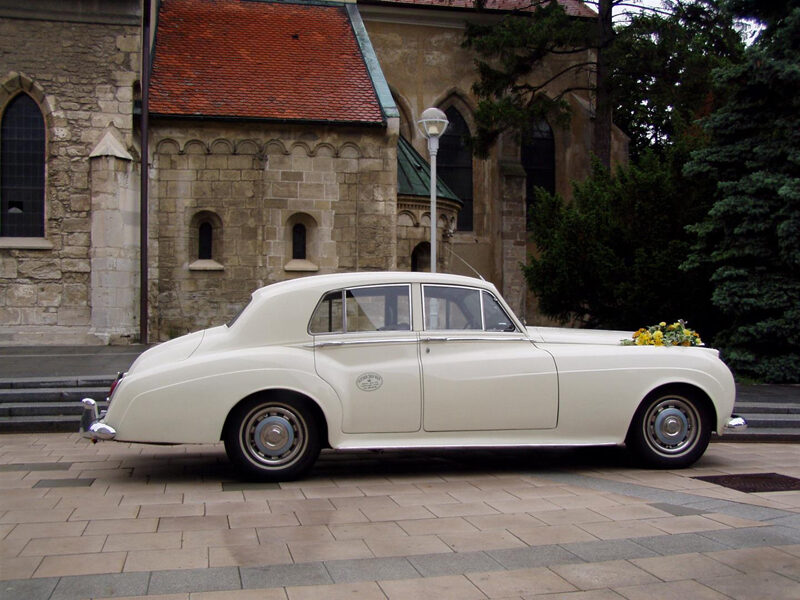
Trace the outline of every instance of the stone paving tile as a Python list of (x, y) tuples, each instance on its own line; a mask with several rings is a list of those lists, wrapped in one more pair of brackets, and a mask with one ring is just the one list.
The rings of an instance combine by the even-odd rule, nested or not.
[(258, 545), (258, 539), (255, 528), (241, 528), (237, 529), (199, 530), (182, 531), (182, 548), (200, 547), (221, 546), (254, 545)]
[(643, 546), (632, 540), (603, 540), (589, 542), (561, 544), (564, 549), (583, 560), (589, 562), (594, 562), (602, 560), (614, 560), (636, 558), (661, 556), (658, 552)]
[(556, 564), (564, 564), (576, 562), (583, 562), (583, 559), (559, 545), (535, 546), (534, 547), (493, 550), (486, 552), (494, 560), (507, 569), (518, 569), (538, 567), (544, 567)]
[(383, 600), (387, 598), (377, 583), (370, 581), (365, 582), (347, 583), (313, 586), (299, 586), (286, 588), (286, 592), (289, 600), (317, 600), (321, 599), (330, 600)]
[(691, 533), (689, 534), (681, 534), (665, 535), (650, 537), (636, 538), (633, 542), (650, 550), (659, 554), (666, 555), (677, 554), (689, 552), (706, 552), (729, 549), (730, 546), (708, 538), (703, 535)]
[(126, 552), (105, 552), (97, 553), (45, 556), (34, 573), (32, 577), (50, 577), (80, 575), (92, 575), (122, 572), (126, 559)]
[(184, 569), (195, 569), (208, 567), (208, 547), (182, 549), (129, 551), (124, 564), (124, 572), (139, 571), (144, 571)]
[(310, 563), (301, 565), (273, 565), (261, 567), (244, 567), (239, 569), (241, 577), (242, 588), (249, 589), (255, 589), (292, 586), (328, 584), (333, 582), (323, 563)]
[(613, 590), (605, 589), (573, 592), (562, 594), (549, 594), (530, 596), (524, 596), (523, 600), (530, 598), (537, 600), (624, 600), (622, 596)]
[(435, 553), (447, 553), (452, 552), (451, 548), (436, 536), (430, 535), (415, 536), (372, 538), (368, 538), (364, 541), (376, 557), (402, 556), (406, 556)]
[(155, 571), (151, 575), (147, 594), (169, 594), (185, 592), (198, 592), (230, 590), (239, 589), (241, 585), (238, 568), (233, 567), (222, 567), (218, 568), (190, 569), (163, 571)]
[(137, 518), (135, 519), (110, 519), (90, 521), (86, 527), (83, 535), (103, 535), (114, 534), (137, 533), (152, 533), (156, 532), (159, 525), (159, 520), (154, 518)]
[(647, 584), (660, 581), (651, 574), (628, 561), (618, 560), (591, 563), (560, 565), (551, 566), (550, 569), (577, 588), (583, 590)]
[[(335, 583), (366, 581), (374, 581), (386, 579), (398, 579), (415, 578), (420, 576), (420, 571), (415, 567), (413, 562), (417, 557), (406, 558), (402, 557), (384, 557), (362, 560), (331, 560), (324, 563), (327, 570)], [(440, 555), (427, 555), (433, 557)]]
[(145, 595), (147, 592), (150, 573), (117, 573), (92, 577), (61, 577), (49, 600), (82, 600), (86, 598), (106, 598), (122, 596)]
[(23, 579), (16, 579), (12, 581), (0, 581), (0, 597), (16, 600), (19, 599), (49, 599), (59, 580), (58, 576), (51, 578)]
[(361, 523), (368, 522), (367, 517), (359, 510), (355, 508), (343, 508), (331, 511), (329, 510), (317, 511), (295, 511), (294, 515), (301, 525), (321, 525), (340, 524)]
[(287, 545), (283, 543), (270, 543), (265, 545), (212, 547), (208, 549), (210, 567), (224, 567), (233, 566), (250, 567), (283, 564), (292, 564), (293, 560)]
[[(328, 529), (337, 540), (359, 539), (404, 536), (408, 534), (407, 530), (403, 529), (399, 523), (391, 522), (381, 522), (373, 523), (362, 523), (334, 524), (328, 525)], [(432, 525), (438, 520), (425, 520), (421, 521), (409, 521), (403, 523), (419, 523)], [(428, 532), (424, 528), (414, 533), (437, 533), (433, 531)]]
[(782, 548), (759, 547), (705, 553), (706, 556), (744, 573), (764, 571), (773, 571), (800, 580), (800, 557), (794, 556)]
[(788, 527), (770, 526), (766, 527), (731, 529), (720, 531), (703, 532), (703, 536), (731, 547), (741, 547), (770, 545), (774, 546), (795, 544), (800, 543), (800, 530)]
[(642, 558), (630, 559), (631, 563), (651, 573), (664, 581), (669, 581), (691, 579), (698, 579), (702, 577), (719, 577), (737, 575), (738, 571), (709, 557), (696, 553), (685, 554), (659, 557), (655, 558)]
[(500, 570), (504, 566), (487, 553), (488, 552), (464, 552), (444, 554), (433, 554), (408, 557), (408, 561), (418, 573), (425, 577), (457, 574), (478, 571)]
[(700, 515), (687, 515), (685, 516), (677, 516), (653, 519), (647, 519), (647, 523), (669, 534), (690, 533), (697, 532), (730, 529), (727, 525)]
[(72, 537), (38, 538), (30, 540), (20, 553), (20, 556), (34, 556), (80, 554), (100, 552), (103, 548), (106, 538), (104, 535), (84, 535)]
[(681, 581), (649, 584), (637, 586), (619, 587), (614, 590), (628, 600), (730, 600), (729, 596), (724, 595), (696, 581)]
[(797, 600), (800, 596), (800, 582), (774, 573), (750, 573), (731, 577), (709, 578), (701, 578), (699, 582), (735, 600), (763, 600), (767, 598), (771, 600)]
[(550, 569), (542, 568), (533, 568), (496, 572), (489, 572), (467, 573), (466, 577), (489, 598), (501, 598), (513, 596), (530, 596), (535, 594), (562, 593), (576, 590), (577, 588)]
[(164, 532), (162, 533), (134, 533), (114, 534), (106, 536), (106, 540), (103, 548), (103, 552), (122, 551), (176, 549), (181, 548), (182, 540), (182, 532)]
[(453, 533), (438, 534), (438, 537), (446, 544), (456, 552), (466, 552), (507, 548), (524, 547), (527, 545), (517, 536), (504, 530), (490, 530), (471, 533)]
[(363, 540), (351, 540), (342, 541), (288, 542), (289, 550), (295, 563), (300, 563), (341, 559), (371, 558), (374, 556)]
[(42, 560), (42, 556), (28, 556), (24, 557), (6, 557), (0, 558), (0, 580), (7, 580), (25, 578), (31, 577), (36, 571)]
[(435, 598), (439, 600), (484, 600), (486, 597), (482, 591), (466, 577), (455, 575), (451, 576), (445, 576), (416, 579), (378, 581), (379, 586), (389, 600), (407, 600), (413, 598)]
[(511, 533), (520, 538), (524, 542), (530, 546), (560, 544), (578, 542), (594, 541), (598, 538), (577, 526), (571, 525), (554, 525), (548, 526), (535, 527), (528, 529), (521, 529), (515, 528), (511, 529)]

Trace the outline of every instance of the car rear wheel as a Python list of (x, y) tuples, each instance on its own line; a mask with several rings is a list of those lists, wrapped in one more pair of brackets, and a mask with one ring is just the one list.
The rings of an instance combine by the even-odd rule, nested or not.
[(689, 466), (698, 460), (706, 450), (710, 439), (711, 429), (711, 418), (707, 409), (696, 397), (683, 391), (661, 390), (647, 397), (642, 403), (634, 416), (627, 438), (626, 444), (646, 466), (657, 468), (680, 468)]
[(225, 448), (230, 460), (249, 478), (270, 481), (286, 481), (300, 477), (312, 467), (320, 451), (319, 430), (315, 417), (303, 401), (262, 398), (253, 398), (234, 409), (229, 418), (224, 435)]

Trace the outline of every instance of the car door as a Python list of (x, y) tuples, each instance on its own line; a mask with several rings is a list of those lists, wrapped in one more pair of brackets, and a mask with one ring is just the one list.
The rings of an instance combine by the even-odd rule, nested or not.
[(421, 426), (421, 382), (417, 333), (411, 330), (411, 285), (383, 285), (331, 291), (323, 297), (312, 316), (309, 330), (314, 336), (315, 367), (318, 375), (332, 386), (342, 402), (342, 431), (346, 433), (381, 433), (418, 431)]
[(423, 386), (423, 422), (425, 431), (460, 431), (546, 429), (556, 427), (558, 415), (558, 385), (555, 364), (551, 354), (536, 347), (515, 324), (499, 301), (486, 290), (457, 286), (423, 285), (424, 330), (420, 340)]

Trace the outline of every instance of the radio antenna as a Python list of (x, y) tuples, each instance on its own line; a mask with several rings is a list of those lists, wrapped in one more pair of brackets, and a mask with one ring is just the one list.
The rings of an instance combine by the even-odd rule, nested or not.
[(444, 245), (453, 256), (457, 258), (465, 265), (476, 275), (482, 280), (486, 281), (479, 271), (475, 269), (472, 265), (450, 248), (449, 244)]

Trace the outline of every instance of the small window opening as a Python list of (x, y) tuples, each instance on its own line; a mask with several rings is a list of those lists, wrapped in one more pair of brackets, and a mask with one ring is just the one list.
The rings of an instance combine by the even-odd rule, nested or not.
[(292, 233), (292, 259), (297, 260), (306, 260), (306, 226), (300, 223), (298, 223), (293, 226)]
[(198, 238), (198, 260), (212, 260), (213, 228), (212, 223), (206, 221), (199, 225)]

